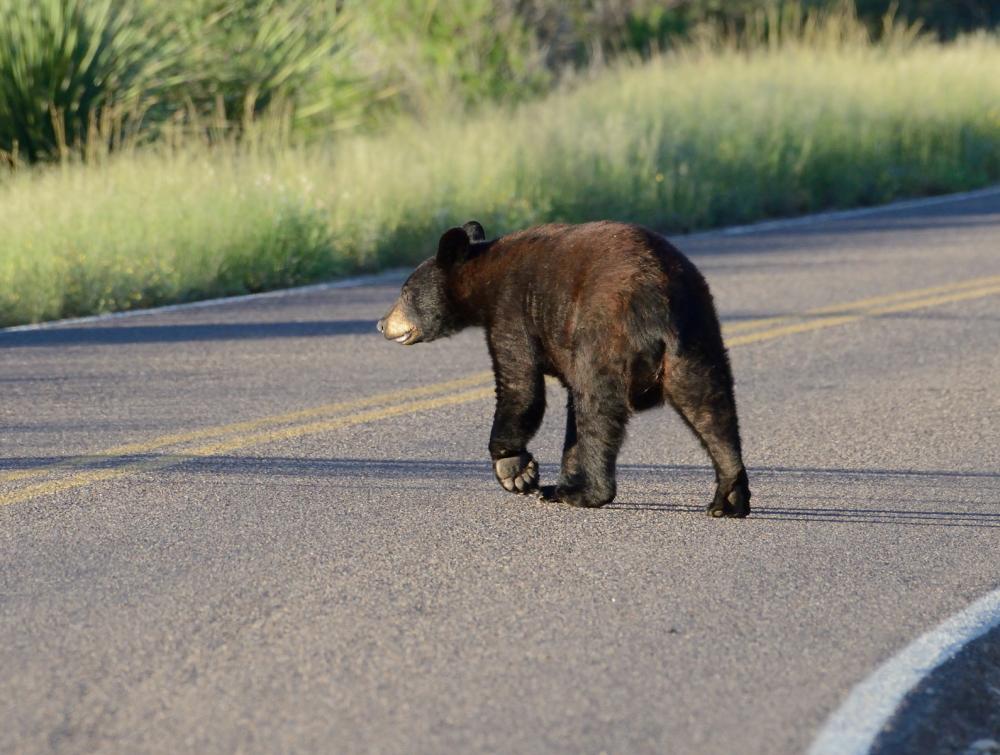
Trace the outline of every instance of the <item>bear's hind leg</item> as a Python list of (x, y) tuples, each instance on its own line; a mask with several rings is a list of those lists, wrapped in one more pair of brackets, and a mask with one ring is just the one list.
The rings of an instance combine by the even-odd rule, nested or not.
[(577, 475), (578, 469), (578, 462), (577, 447), (578, 437), (576, 419), (576, 413), (572, 391), (568, 391), (566, 429), (565, 433), (560, 476), (558, 484), (564, 487), (570, 485), (569, 481)]
[(750, 511), (750, 493), (747, 475), (743, 462), (731, 373), (724, 356), (713, 364), (701, 359), (677, 358), (672, 361), (664, 385), (668, 400), (699, 439), (711, 458), (715, 469), (717, 485), (714, 497), (706, 510), (710, 517), (746, 517)]

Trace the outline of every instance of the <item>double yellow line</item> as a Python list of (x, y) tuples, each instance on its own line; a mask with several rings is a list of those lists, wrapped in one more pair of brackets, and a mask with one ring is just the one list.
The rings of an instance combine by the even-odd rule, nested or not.
[[(477, 400), (493, 395), (493, 387), (483, 387), (492, 381), (492, 372), (481, 372), (458, 379), (394, 392), (379, 394), (355, 400), (328, 404), (304, 410), (243, 422), (160, 436), (147, 441), (118, 446), (52, 464), (0, 474), (0, 484), (50, 476), (84, 467), (98, 467), (57, 479), (32, 484), (0, 495), (0, 506), (7, 505), (144, 471), (151, 471), (178, 464), (193, 458), (213, 456), (244, 448), (325, 432), (411, 413)], [(133, 458), (172, 446), (179, 446), (213, 437), (212, 442), (185, 448), (180, 452), (138, 460)], [(442, 393), (432, 398), (419, 398)]]
[[(51, 464), (0, 473), (0, 485), (32, 481), (26, 485), (0, 495), (0, 507), (141, 472), (173, 466), (193, 458), (214, 456), (245, 448), (317, 434), (414, 413), (481, 400), (493, 396), (492, 372), (480, 372), (457, 379), (247, 421), (160, 436), (146, 441), (121, 445)], [(833, 327), (865, 319), (1000, 294), (1000, 276), (988, 276), (942, 285), (894, 293), (811, 310), (797, 315), (762, 318), (724, 326), (728, 348), (776, 339), (790, 335)], [(150, 458), (140, 458), (148, 453), (176, 447), (175, 451)]]
[(883, 295), (809, 310), (799, 315), (773, 317), (728, 325), (723, 328), (728, 348), (841, 325), (862, 319), (894, 314), (988, 296), (1000, 292), (1000, 276), (984, 276), (963, 281)]

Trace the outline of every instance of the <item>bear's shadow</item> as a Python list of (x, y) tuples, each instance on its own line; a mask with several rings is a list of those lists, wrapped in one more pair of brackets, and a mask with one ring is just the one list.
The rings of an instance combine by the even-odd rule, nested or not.
[[(757, 466), (750, 469), (752, 479), (757, 482), (750, 520), (950, 527), (1000, 528), (1000, 512), (969, 510), (979, 505), (975, 502), (931, 497), (934, 482), (966, 482), (972, 484), (1000, 481), (1000, 473), (941, 470), (916, 470)], [(196, 456), (181, 460), (176, 468), (188, 474), (202, 471), (216, 475), (266, 475), (271, 479), (300, 476), (341, 478), (359, 485), (371, 485), (390, 480), (432, 480), (437, 488), (442, 481), (461, 487), (474, 480), (480, 483), (492, 482), (489, 460), (322, 458), (219, 456)], [(712, 484), (712, 469), (706, 465), (664, 464), (620, 464), (618, 477), (629, 485), (619, 500), (599, 510), (610, 514), (626, 512), (704, 514), (702, 505), (669, 501), (680, 497), (670, 492), (671, 481), (703, 486), (706, 501)], [(906, 490), (907, 500), (914, 502), (912, 508), (863, 505), (870, 499), (872, 483), (891, 484), (895, 480)], [(14, 470), (65, 461), (58, 457), (0, 459), (0, 470)], [(833, 478), (846, 485), (856, 484), (867, 488), (865, 495), (817, 493), (810, 488), (827, 483)], [(650, 500), (635, 496), (635, 478), (659, 475), (656, 494), (668, 500)], [(93, 467), (100, 468), (113, 462), (155, 460), (156, 455), (137, 455), (113, 460), (95, 458)], [(799, 479), (810, 489), (790, 493), (767, 490), (777, 485), (782, 487)], [(555, 464), (542, 464), (542, 480), (554, 480), (559, 471)], [(847, 498), (856, 502), (852, 505), (814, 505), (824, 500), (843, 501)], [(570, 509), (560, 504), (543, 503), (526, 496), (524, 503)], [(497, 488), (497, 496), (510, 496)], [(787, 505), (800, 500), (802, 505)], [(784, 505), (776, 505), (778, 496)]]
[[(977, 506), (974, 502), (930, 497), (932, 488), (926, 488), (927, 496), (920, 495), (921, 482), (966, 480), (970, 482), (1000, 481), (1000, 473), (941, 470), (858, 469), (840, 468), (759, 466), (751, 468), (751, 475), (759, 483), (750, 518), (758, 520), (918, 526), (1000, 528), (1000, 512), (967, 510)], [(408, 459), (227, 457), (198, 457), (184, 463), (188, 471), (203, 467), (216, 474), (262, 472), (268, 475), (314, 475), (352, 478), (362, 485), (378, 480), (429, 479), (453, 483), (457, 486), (471, 480), (492, 481), (489, 461)], [(817, 494), (810, 489), (797, 493), (779, 493), (783, 506), (768, 501), (768, 486), (802, 480), (811, 488), (816, 484), (824, 485), (834, 477), (843, 483), (869, 486), (874, 483), (891, 484), (895, 480), (906, 484), (907, 500), (914, 502), (913, 508), (876, 506), (866, 506), (866, 496), (858, 496), (852, 506), (815, 505), (819, 500), (843, 501), (851, 495)], [(620, 481), (655, 474), (663, 476), (656, 492), (669, 499), (670, 480), (702, 484), (707, 502), (713, 480), (712, 469), (706, 465), (682, 464), (620, 464), (618, 468)], [(625, 490), (623, 497), (599, 511), (612, 512), (704, 513), (705, 507), (666, 500), (635, 500), (634, 491)], [(555, 464), (542, 464), (543, 480), (554, 480), (559, 472)], [(563, 505), (537, 502), (570, 510)], [(802, 506), (786, 504), (794, 501), (802, 501)], [(509, 496), (498, 488), (497, 495)]]

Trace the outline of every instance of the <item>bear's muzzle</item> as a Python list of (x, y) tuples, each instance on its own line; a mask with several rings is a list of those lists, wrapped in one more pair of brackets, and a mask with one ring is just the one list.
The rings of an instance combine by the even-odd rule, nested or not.
[(391, 340), (404, 345), (409, 345), (416, 342), (419, 338), (419, 331), (397, 302), (389, 313), (377, 323), (377, 329), (387, 340)]

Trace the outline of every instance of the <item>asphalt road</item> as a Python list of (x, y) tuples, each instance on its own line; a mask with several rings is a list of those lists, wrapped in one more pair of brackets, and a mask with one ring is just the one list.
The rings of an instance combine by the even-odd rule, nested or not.
[[(741, 235), (709, 235), (676, 239), (709, 277), (730, 343), (755, 512), (746, 520), (711, 520), (701, 512), (712, 492), (711, 470), (697, 443), (666, 409), (636, 417), (620, 461), (618, 500), (603, 510), (576, 510), (504, 493), (492, 478), (486, 447), (492, 410), (486, 351), (480, 331), (409, 349), (382, 340), (373, 325), (395, 296), (397, 283), (296, 294), (0, 336), (0, 752), (572, 752), (801, 753), (853, 685), (914, 638), (1000, 583), (1000, 194), (950, 204)], [(550, 387), (547, 419), (533, 446), (546, 482), (555, 477), (564, 412), (560, 389)]]
[[(967, 645), (950, 660), (925, 677), (903, 701), (895, 715), (883, 727), (872, 748), (872, 755), (925, 755), (929, 753), (953, 753), (965, 755), (995, 755), (1000, 749), (1000, 685), (1000, 629), (994, 631)], [(979, 747), (969, 747), (979, 742)]]

